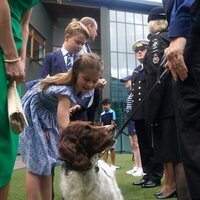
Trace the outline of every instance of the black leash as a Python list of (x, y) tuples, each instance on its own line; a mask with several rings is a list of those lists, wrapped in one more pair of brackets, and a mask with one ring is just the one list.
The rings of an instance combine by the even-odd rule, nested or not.
[[(119, 131), (121, 128), (115, 124), (114, 127)], [(122, 134), (127, 135), (125, 136), (129, 136), (127, 133), (122, 130)]]
[[(169, 71), (167, 68), (166, 68), (160, 76), (160, 77), (157, 78), (157, 80), (151, 88), (146, 94), (144, 97), (132, 112), (131, 114), (124, 123), (121, 128), (120, 128), (115, 136), (115, 140), (116, 139), (120, 136), (124, 129), (127, 125), (128, 123), (133, 117), (137, 111), (141, 106), (143, 102), (147, 99), (157, 85), (162, 83)], [(163, 61), (161, 62), (160, 67), (164, 67), (162, 66), (164, 65), (166, 61), (166, 57), (163, 57)]]

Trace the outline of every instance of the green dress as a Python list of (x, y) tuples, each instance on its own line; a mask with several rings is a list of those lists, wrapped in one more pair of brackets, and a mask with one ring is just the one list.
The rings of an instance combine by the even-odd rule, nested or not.
[[(5, 73), (5, 68), (3, 60), (3, 52), (0, 46), (0, 93), (1, 91), (0, 100), (0, 187), (2, 187), (9, 183), (12, 173), (17, 153), (18, 147), (18, 135), (13, 133), (10, 128), (9, 126), (7, 110), (7, 94), (8, 84)], [(12, 26), (13, 34), (17, 48), (19, 50), (22, 44), (22, 37), (20, 31), (21, 26), (20, 25), (21, 18), (23, 15), (23, 13), (38, 3), (39, 3), (39, 0), (8, 0), (9, 6), (10, 4), (11, 18), (11, 22)]]

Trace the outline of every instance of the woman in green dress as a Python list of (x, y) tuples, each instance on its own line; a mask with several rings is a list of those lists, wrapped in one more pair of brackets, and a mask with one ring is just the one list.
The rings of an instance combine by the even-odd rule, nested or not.
[(39, 4), (39, 0), (0, 0), (0, 89), (1, 93), (0, 98), (0, 199), (5, 200), (8, 198), (9, 184), (11, 177), (16, 157), (18, 145), (18, 135), (13, 133), (9, 126), (7, 108), (7, 100), (8, 80), (15, 80), (18, 85), (24, 81), (25, 77), (26, 50), (29, 31), (28, 27), (33, 5)]

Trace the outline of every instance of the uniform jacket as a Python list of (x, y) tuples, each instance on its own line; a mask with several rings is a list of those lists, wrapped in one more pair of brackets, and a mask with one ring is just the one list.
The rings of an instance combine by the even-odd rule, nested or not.
[(62, 53), (61, 50), (57, 50), (59, 51), (53, 52), (46, 54), (44, 61), (44, 64), (43, 64), (40, 76), (42, 78), (44, 78), (48, 75), (52, 76), (56, 74), (66, 72), (66, 66), (64, 58)]
[[(170, 117), (174, 117), (174, 103), (173, 86), (173, 82), (172, 77), (170, 73), (168, 73), (165, 78), (161, 83), (156, 86), (150, 95), (147, 99), (146, 104), (146, 117), (147, 123), (154, 123), (159, 119)], [(149, 47), (146, 53), (145, 61), (144, 62), (144, 66), (147, 77), (146, 82), (146, 88), (149, 92), (150, 89), (154, 84), (157, 80), (157, 79), (165, 69), (164, 67), (160, 67), (160, 63), (161, 63), (165, 48), (167, 48), (170, 42), (168, 38), (168, 32), (161, 32), (159, 33), (154, 35), (150, 37)]]
[[(144, 69), (140, 69), (141, 67), (141, 65), (137, 66), (139, 67), (136, 67), (132, 74), (132, 80), (131, 78), (132, 84), (132, 90), (133, 98), (132, 111), (134, 111), (137, 106), (143, 98), (145, 96), (146, 90), (146, 75)], [(137, 111), (133, 117), (133, 120), (136, 120), (145, 119), (145, 102), (143, 102), (143, 103)]]

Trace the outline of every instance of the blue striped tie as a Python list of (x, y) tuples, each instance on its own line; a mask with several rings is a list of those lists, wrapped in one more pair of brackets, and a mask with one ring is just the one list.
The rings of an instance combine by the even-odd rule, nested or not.
[(72, 60), (71, 59), (73, 55), (72, 53), (68, 53), (66, 54), (67, 58), (66, 69), (68, 72), (72, 67)]

